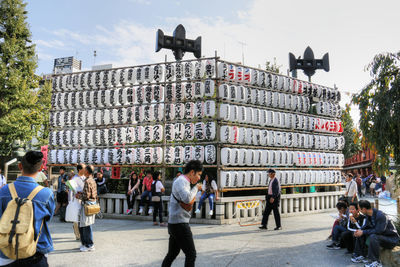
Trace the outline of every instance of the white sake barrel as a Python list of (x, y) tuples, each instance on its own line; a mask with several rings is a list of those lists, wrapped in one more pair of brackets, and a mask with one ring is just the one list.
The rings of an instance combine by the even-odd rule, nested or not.
[(175, 151), (174, 147), (168, 146), (167, 146), (164, 151), (164, 160), (166, 164), (173, 164), (175, 160), (175, 156), (174, 151)]
[(214, 164), (216, 160), (216, 149), (214, 145), (209, 145), (205, 146), (205, 160), (207, 164)]
[(204, 161), (205, 151), (204, 146), (198, 145), (194, 147), (193, 152), (193, 158), (194, 160), (198, 160), (203, 163)]
[(245, 149), (239, 149), (239, 166), (245, 166), (246, 164), (247, 150)]
[(228, 121), (230, 117), (230, 105), (228, 104), (222, 104), (220, 105), (219, 114), (219, 118), (223, 120)]
[(247, 171), (246, 174), (246, 186), (249, 187), (255, 186), (255, 172), (253, 171)]
[(187, 163), (192, 160), (193, 160), (193, 155), (194, 147), (192, 146), (185, 146), (184, 149), (184, 162)]
[(231, 149), (229, 148), (222, 148), (221, 151), (221, 164), (227, 166), (231, 165), (232, 157)]
[(246, 154), (246, 165), (249, 166), (254, 166), (255, 154), (255, 150), (253, 149), (247, 149)]
[(233, 166), (239, 166), (239, 149), (235, 148), (232, 148), (231, 151), (231, 160), (230, 165)]
[(251, 128), (247, 128), (246, 131), (246, 135), (245, 142), (247, 145), (251, 145), (253, 141), (253, 129)]
[[(193, 79), (202, 79), (204, 76), (205, 71), (205, 67), (203, 63), (203, 61), (199, 60), (194, 63)], [(212, 65), (209, 65), (214, 63), (211, 61), (207, 62), (206, 63), (208, 69), (212, 68)]]
[(190, 100), (194, 98), (195, 96), (195, 87), (193, 83), (189, 82), (182, 84), (184, 93), (184, 97), (186, 100)]
[(227, 171), (222, 171), (220, 172), (221, 178), (221, 188), (231, 187), (231, 173)]
[(245, 144), (246, 140), (246, 135), (247, 129), (244, 127), (239, 127), (239, 132), (238, 137), (239, 135), (238, 143), (241, 144)]
[(235, 81), (239, 83), (242, 83), (243, 81), (243, 67), (241, 66), (236, 66)]
[(236, 66), (232, 65), (233, 64), (228, 64), (227, 71), (228, 73), (227, 80), (232, 82), (235, 81), (236, 81)]
[(250, 124), (252, 124), (253, 123), (254, 111), (252, 107), (246, 107), (246, 122)]
[(207, 97), (213, 97), (215, 92), (215, 82), (213, 80), (209, 79), (207, 79), (206, 81), (205, 79), (204, 86), (204, 95)]
[(261, 139), (260, 141), (261, 137), (261, 131), (258, 129), (253, 129), (253, 137), (252, 144), (257, 146), (260, 145)]
[(183, 164), (184, 162), (184, 147), (180, 146), (176, 146), (174, 149), (175, 158), (174, 160), (174, 164)]
[(246, 183), (246, 172), (244, 171), (239, 171), (238, 174), (238, 187), (245, 187)]

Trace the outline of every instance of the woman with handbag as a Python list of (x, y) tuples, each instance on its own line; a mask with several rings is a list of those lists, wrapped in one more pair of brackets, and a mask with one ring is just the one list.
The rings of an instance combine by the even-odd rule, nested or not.
[(161, 173), (157, 171), (153, 173), (153, 177), (154, 181), (153, 181), (151, 186), (152, 194), (152, 200), (154, 209), (153, 216), (153, 225), (158, 225), (156, 218), (157, 218), (157, 212), (159, 216), (160, 226), (166, 226), (166, 225), (163, 221), (163, 215), (162, 217), (163, 209), (162, 195), (165, 190), (165, 189), (161, 181)]
[(82, 246), (80, 247), (80, 251), (83, 252), (94, 251), (95, 249), (93, 241), (93, 237), (91, 225), (93, 225), (95, 221), (95, 215), (99, 210), (99, 206), (96, 202), (97, 198), (97, 188), (95, 180), (93, 179), (94, 167), (91, 165), (87, 165), (84, 170), (85, 181), (83, 191), (76, 194), (76, 198), (81, 199), (83, 206), (80, 213), (79, 229), (80, 233)]
[(140, 193), (139, 190), (140, 180), (135, 172), (133, 171), (130, 175), (130, 176), (127, 193), (126, 192), (128, 208), (126, 211), (126, 214), (132, 214), (136, 196), (141, 194)]

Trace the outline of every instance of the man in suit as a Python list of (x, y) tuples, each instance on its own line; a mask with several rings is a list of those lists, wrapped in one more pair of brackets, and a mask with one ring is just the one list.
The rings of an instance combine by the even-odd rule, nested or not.
[(269, 168), (268, 172), (269, 178), (270, 176), (270, 181), (268, 187), (268, 191), (266, 197), (266, 207), (264, 211), (260, 229), (267, 229), (268, 219), (269, 215), (273, 209), (276, 226), (277, 227), (273, 229), (276, 230), (281, 230), (281, 223), (279, 209), (281, 191), (281, 187), (279, 182), (275, 177), (275, 170)]

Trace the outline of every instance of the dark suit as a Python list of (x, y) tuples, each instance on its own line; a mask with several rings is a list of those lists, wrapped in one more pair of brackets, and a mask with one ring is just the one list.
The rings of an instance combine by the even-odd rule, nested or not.
[[(266, 200), (266, 207), (263, 214), (262, 223), (261, 223), (263, 226), (267, 226), (268, 222), (268, 217), (273, 209), (276, 226), (277, 227), (281, 227), (281, 222), (279, 210), (280, 200), (280, 193), (281, 195), (279, 181), (275, 178), (272, 180), (270, 180), (268, 188), (272, 187), (272, 195), (268, 194), (268, 192), (267, 191)], [(274, 198), (274, 202), (270, 204), (270, 198)]]

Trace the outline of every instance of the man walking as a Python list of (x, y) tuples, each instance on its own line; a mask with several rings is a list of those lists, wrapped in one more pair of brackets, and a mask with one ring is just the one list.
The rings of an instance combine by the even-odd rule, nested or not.
[(258, 228), (263, 229), (267, 229), (268, 219), (269, 215), (273, 209), (276, 226), (273, 230), (281, 230), (281, 222), (279, 210), (281, 191), (281, 187), (279, 182), (275, 177), (275, 170), (269, 168), (268, 172), (269, 178), (270, 176), (270, 181), (268, 187), (268, 192), (266, 196), (266, 207), (264, 211), (261, 226)]
[[(35, 236), (39, 238), (36, 247), (36, 252), (33, 256), (15, 261), (7, 258), (1, 251), (0, 253), (0, 265), (3, 266), (31, 267), (48, 266), (47, 259), (47, 254), (53, 250), (53, 244), (48, 224), (53, 215), (55, 205), (54, 200), (54, 196), (49, 188), (43, 188), (32, 198), (34, 217), (33, 223)], [(37, 190), (38, 185), (35, 181), (35, 177), (42, 166), (43, 153), (39, 151), (29, 151), (24, 156), (18, 166), (18, 167), (22, 173), (13, 184), (17, 195), (21, 198), (27, 198), (35, 189)], [(9, 184), (0, 189), (0, 217), (2, 216), (12, 198)]]
[(200, 183), (191, 189), (189, 184), (196, 184), (199, 180), (202, 173), (203, 166), (201, 162), (193, 159), (192, 161), (188, 162), (185, 168), (184, 174), (177, 178), (173, 184), (170, 200), (169, 210), (168, 231), (170, 236), (169, 243), (168, 252), (162, 263), (162, 267), (169, 267), (182, 249), (185, 254), (185, 267), (195, 266), (196, 252), (192, 233), (189, 225), (189, 221), (191, 216), (190, 210), (191, 211), (197, 193), (202, 187)]

